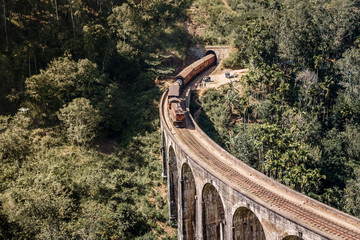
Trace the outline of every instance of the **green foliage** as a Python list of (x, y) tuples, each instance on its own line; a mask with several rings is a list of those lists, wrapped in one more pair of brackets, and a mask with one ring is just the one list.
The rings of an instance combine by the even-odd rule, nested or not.
[[(165, 200), (150, 188), (157, 186), (160, 181), (161, 164), (159, 160), (160, 153), (158, 147), (160, 134), (157, 130), (149, 134), (135, 138), (121, 149), (110, 155), (104, 155), (90, 149), (86, 150), (76, 146), (68, 146), (58, 142), (56, 136), (37, 137), (33, 136), (32, 149), (33, 154), (27, 161), (14, 182), (9, 182), (5, 189), (0, 195), (2, 210), (2, 225), (11, 227), (8, 232), (0, 232), (4, 235), (37, 239), (60, 238), (105, 238), (134, 239), (148, 233), (159, 222), (165, 224), (167, 217), (161, 210), (167, 207), (164, 203)], [(157, 205), (150, 204), (146, 199), (156, 199)], [(1, 184), (5, 187), (3, 178)]]
[(221, 0), (198, 0), (194, 1), (192, 9), (192, 14), (191, 18), (194, 19), (194, 24), (203, 24), (207, 26), (205, 29), (203, 34), (199, 36), (200, 40), (209, 45), (229, 44), (234, 36), (234, 32), (233, 30), (238, 24), (238, 14), (235, 12), (228, 9)]
[[(220, 24), (215, 24), (221, 26), (221, 32), (230, 39), (229, 42), (233, 42), (237, 49), (234, 55), (226, 61), (226, 66), (246, 66), (244, 65), (257, 66), (261, 63), (285, 65), (289, 63), (293, 64), (302, 68), (316, 68), (321, 72), (326, 72), (331, 71), (331, 59), (335, 58), (339, 58), (344, 50), (350, 45), (349, 42), (354, 42), (358, 33), (359, 25), (359, 16), (356, 9), (356, 2), (348, 0), (344, 1), (338, 0), (316, 1), (297, 1), (291, 0), (281, 1), (277, 0), (273, 1), (257, 1), (229, 0), (230, 9), (226, 9), (227, 13), (232, 15), (232, 19), (231, 23), (224, 26)], [(208, 29), (212, 27), (211, 20), (214, 18), (209, 17)], [(215, 36), (223, 35), (215, 33)], [(204, 35), (211, 39), (208, 35)]]
[(101, 120), (98, 110), (94, 109), (89, 100), (85, 98), (77, 98), (59, 110), (58, 115), (59, 120), (64, 124), (67, 133), (67, 137), (71, 142), (79, 145), (83, 145), (91, 141), (96, 135), (96, 131)]
[(2, 145), (1, 148), (1, 158), (4, 162), (15, 161), (21, 161), (25, 160), (27, 155), (29, 152), (30, 142), (29, 136), (29, 132), (28, 128), (29, 128), (30, 119), (25, 116), (20, 112), (10, 119), (8, 118), (3, 119), (4, 125), (2, 125), (4, 132), (0, 135), (2, 139), (1, 140)]
[(278, 67), (274, 65), (270, 66), (265, 64), (259, 64), (258, 68), (251, 68), (249, 73), (243, 77), (246, 83), (246, 88), (251, 97), (256, 100), (262, 100), (266, 98), (270, 98), (273, 100), (279, 100), (282, 102), (290, 100), (291, 88), (293, 84), (293, 80)]
[(356, 48), (350, 48), (344, 52), (342, 57), (340, 60), (336, 62), (336, 66), (340, 74), (341, 74), (342, 80), (340, 83), (345, 89), (344, 91), (346, 95), (356, 99), (359, 97), (360, 89), (360, 80), (359, 82), (360, 76), (360, 49)]
[(64, 56), (53, 61), (49, 64), (46, 70), (41, 70), (39, 75), (34, 75), (26, 80), (27, 94), (29, 97), (39, 109), (37, 114), (39, 114), (47, 118), (53, 118), (55, 113), (62, 105), (66, 104), (76, 97), (84, 97), (93, 99), (95, 97), (99, 95), (97, 86), (100, 82), (101, 77), (97, 68), (96, 64), (93, 63), (86, 59), (80, 60), (77, 62), (71, 60), (69, 56)]
[(244, 62), (240, 57), (241, 57), (240, 54), (238, 54), (237, 50), (234, 50), (230, 52), (228, 57), (224, 59), (222, 63), (225, 68), (234, 69), (240, 69), (245, 67)]
[(333, 125), (337, 126), (340, 130), (343, 130), (345, 126), (344, 124), (353, 123), (357, 124), (360, 118), (360, 101), (357, 99), (352, 98), (351, 96), (347, 96), (346, 94), (339, 94), (334, 105), (332, 110), (333, 110), (332, 114), (330, 115), (330, 119)]
[(102, 118), (102, 122), (101, 126), (104, 131), (109, 132), (113, 131), (120, 133), (123, 129), (125, 124), (123, 123), (128, 119), (127, 112), (127, 105), (126, 92), (122, 88), (119, 83), (113, 82), (106, 86), (102, 93), (103, 97), (101, 101), (97, 101), (95, 106), (99, 109), (101, 116), (107, 116)]
[[(161, 165), (159, 160), (158, 101), (160, 94), (153, 81), (157, 76), (172, 73), (176, 59), (184, 60), (190, 39), (183, 26), (191, 1), (3, 1), (0, 46), (0, 151), (1, 167), (0, 190), (0, 238), (11, 239), (156, 239), (169, 239), (178, 237), (166, 231), (167, 206), (157, 190), (164, 185), (160, 179)], [(191, 10), (198, 24), (206, 23), (207, 27), (199, 40), (211, 44), (234, 44), (237, 49), (226, 62), (226, 66), (251, 66), (251, 71), (244, 81), (244, 91), (238, 91), (234, 84), (219, 91), (210, 90), (200, 99), (203, 109), (199, 124), (222, 145), (257, 169), (296, 189), (358, 216), (358, 172), (353, 170), (359, 168), (359, 127), (358, 74), (359, 4), (351, 0), (301, 1), (256, 1), (228, 0), (230, 7), (224, 6), (222, 1), (196, 0)], [(93, 139), (97, 125), (99, 130), (98, 138), (85, 148), (65, 142), (66, 137), (73, 143), (83, 145)], [(65, 135), (59, 129), (56, 112), (68, 131)], [(28, 113), (16, 113), (20, 106), (29, 107)], [(114, 143), (109, 137), (117, 137), (118, 143)]]
[(2, 130), (0, 133), (0, 149), (1, 171), (2, 172), (0, 180), (1, 184), (0, 189), (4, 189), (6, 185), (11, 183), (11, 181), (15, 180), (22, 166), (26, 161), (32, 151), (31, 146), (31, 140), (29, 136), (29, 127), (30, 119), (26, 117), (23, 113), (17, 113), (14, 117), (10, 118), (6, 117), (1, 119), (2, 123)]
[(84, 48), (87, 52), (87, 58), (94, 62), (99, 63), (103, 71), (105, 67), (108, 64), (110, 56), (114, 51), (114, 42), (110, 39), (110, 35), (108, 30), (101, 24), (92, 22), (87, 24), (83, 26), (83, 33)]
[(136, 22), (132, 20), (135, 18), (134, 13), (128, 4), (125, 3), (120, 6), (118, 6), (112, 9), (113, 13), (109, 16), (108, 21), (110, 26), (111, 26), (110, 30), (114, 32), (118, 38), (117, 41), (116, 49), (121, 56), (127, 56), (131, 58), (136, 56), (136, 51), (138, 51), (131, 46), (136, 44), (137, 38), (137, 27)]
[(218, 91), (214, 89), (209, 89), (202, 97), (200, 100), (202, 104), (202, 108), (206, 111), (204, 112), (209, 112), (209, 117), (210, 119), (215, 125), (218, 129), (222, 129), (225, 128), (230, 119), (230, 110), (229, 106), (226, 102), (225, 97)]
[(322, 165), (323, 172), (328, 176), (326, 183), (330, 186), (337, 186), (341, 189), (345, 187), (345, 182), (351, 175), (352, 168), (346, 154), (346, 150), (344, 149), (346, 142), (345, 134), (344, 134), (336, 129), (331, 129), (327, 134), (327, 136), (322, 141), (323, 148)]
[(360, 203), (359, 204), (360, 198), (360, 190), (359, 192), (360, 187), (359, 178), (360, 174), (359, 173), (359, 169), (355, 169), (355, 177), (347, 182), (346, 188), (344, 190), (343, 202), (344, 206), (343, 209), (348, 213), (354, 215), (352, 216), (360, 217), (360, 207), (359, 209)]
[(226, 147), (229, 151), (231, 153), (239, 159), (251, 166), (255, 168), (256, 168), (259, 163), (257, 160), (258, 158), (258, 153), (255, 148), (254, 143), (254, 141), (249, 141), (252, 137), (251, 138), (251, 133), (248, 128), (243, 129), (243, 127), (239, 125), (235, 125), (233, 129), (229, 133), (228, 141), (226, 143)]
[[(12, 187), (5, 192), (2, 197), (3, 206), (5, 211), (8, 215), (10, 220), (18, 223), (23, 231), (23, 235), (31, 237), (37, 236), (37, 238), (49, 239), (53, 237), (58, 238), (66, 238), (66, 222), (65, 220), (70, 218), (73, 211), (73, 201), (70, 197), (70, 194), (61, 183), (57, 182), (50, 178), (37, 178), (35, 179), (24, 179), (18, 182), (18, 185)], [(29, 181), (32, 185), (29, 186)]]
[[(35, 2), (23, 1), (4, 1), (2, 8), (0, 51), (0, 114), (7, 113), (10, 117), (0, 116), (0, 150), (2, 175), (0, 179), (0, 238), (12, 239), (142, 239), (171, 238), (174, 234), (164, 231), (166, 220), (164, 199), (152, 189), (165, 188), (160, 180), (161, 165), (159, 161), (158, 102), (160, 92), (153, 83), (157, 76), (172, 73), (177, 58), (185, 59), (188, 44), (187, 33), (182, 26), (188, 1), (162, 1), (130, 1), (66, 1)], [(14, 114), (20, 106), (29, 108), (28, 113)], [(66, 131), (60, 131), (58, 117)], [(160, 204), (155, 204), (150, 199), (156, 199)]]
[(247, 20), (245, 24), (240, 26), (237, 30), (237, 34), (234, 43), (237, 49), (237, 55), (236, 59), (241, 60), (239, 65), (244, 66), (245, 64), (249, 64), (252, 66), (256, 66), (262, 63), (269, 63), (273, 62), (276, 55), (277, 47), (275, 43), (273, 34), (272, 27), (266, 19), (258, 18), (259, 19)]

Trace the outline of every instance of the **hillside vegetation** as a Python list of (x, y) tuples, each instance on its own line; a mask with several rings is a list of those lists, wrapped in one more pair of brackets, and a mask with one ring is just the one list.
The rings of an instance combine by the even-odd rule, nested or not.
[[(351, 0), (301, 1), (285, 0), (259, 1), (228, 0), (231, 11), (225, 7), (212, 7), (215, 1), (199, 0), (198, 4), (206, 4), (211, 11), (207, 14), (209, 27), (203, 36), (204, 41), (221, 43), (224, 37), (229, 36), (228, 42), (232, 43), (236, 49), (224, 63), (225, 67), (248, 67), (250, 72), (238, 83), (229, 84), (219, 91), (214, 89), (208, 91), (199, 99), (205, 112), (199, 122), (210, 136), (236, 156), (261, 172), (296, 190), (360, 218), (360, 80), (360, 62), (359, 1)], [(231, 19), (228, 24), (223, 25), (222, 19)], [(217, 11), (216, 17), (212, 16)]]
[(176, 239), (176, 224), (167, 221), (166, 191), (161, 176), (158, 101), (164, 88), (155, 84), (157, 77), (172, 74), (186, 58), (188, 46), (193, 42), (183, 24), (189, 19), (206, 30), (194, 39), (203, 44), (233, 44), (236, 50), (224, 64), (228, 67), (250, 67), (250, 73), (243, 82), (244, 94), (237, 94), (236, 87), (231, 86), (221, 92), (209, 91), (201, 100), (210, 120), (216, 124), (207, 125), (210, 132), (233, 153), (256, 168), (288, 185), (356, 216), (360, 215), (359, 124), (360, 109), (359, 98), (359, 2), (347, 0), (305, 1), (280, 0), (262, 1), (228, 0), (229, 8), (222, 1), (202, 0), (120, 0), (67, 0), (3, 0), (0, 4), (0, 173), (0, 239)]
[(1, 8), (0, 47), (0, 172), (0, 239), (165, 239), (176, 238), (176, 231), (167, 219), (166, 191), (161, 178), (160, 147), (160, 138), (158, 114), (158, 101), (163, 90), (154, 84), (156, 77), (174, 72), (176, 61), (185, 59), (188, 42), (183, 23), (186, 18), (187, 1), (85, 1), (5, 0), (0, 3)]

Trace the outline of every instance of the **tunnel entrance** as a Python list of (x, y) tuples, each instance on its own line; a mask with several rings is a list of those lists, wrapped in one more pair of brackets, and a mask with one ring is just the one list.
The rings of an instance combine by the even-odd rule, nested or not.
[(216, 65), (218, 64), (218, 60), (217, 55), (213, 50), (208, 50), (207, 52), (206, 50), (205, 56), (210, 54), (214, 54), (215, 55), (215, 59)]
[(265, 240), (265, 235), (262, 227), (260, 222), (254, 213), (250, 210), (244, 207), (239, 207), (235, 212), (233, 218), (233, 239), (236, 240)]
[(195, 240), (195, 232), (196, 224), (195, 220), (196, 208), (196, 198), (195, 200), (196, 193), (195, 180), (193, 174), (189, 165), (184, 163), (182, 170), (182, 192), (183, 204), (182, 208), (183, 214), (183, 240)]
[(224, 240), (224, 227), (225, 219), (224, 208), (219, 194), (215, 187), (211, 184), (207, 184), (204, 188), (203, 193), (203, 200), (202, 204), (203, 216), (203, 236), (205, 240)]
[(176, 220), (177, 218), (177, 213), (178, 193), (178, 180), (177, 161), (176, 156), (173, 148), (171, 147), (170, 146), (169, 155), (169, 172), (168, 177), (169, 197), (169, 211), (170, 219), (172, 220)]

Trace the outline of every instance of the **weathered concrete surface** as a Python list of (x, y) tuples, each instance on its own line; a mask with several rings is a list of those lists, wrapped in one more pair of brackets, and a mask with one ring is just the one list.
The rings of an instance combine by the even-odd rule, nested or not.
[[(173, 127), (169, 119), (166, 107), (166, 93), (161, 102), (160, 112), (161, 118), (161, 128), (163, 139), (163, 154), (167, 170), (170, 216), (177, 219), (179, 239), (234, 239), (238, 231), (245, 235), (247, 239), (268, 239), (272, 240), (293, 239), (311, 239), (315, 240), (332, 239), (360, 239), (360, 220), (343, 213), (296, 192), (255, 171), (230, 155), (213, 142), (195, 125), (186, 129), (178, 129)], [(234, 182), (231, 177), (223, 175), (206, 162), (208, 158), (215, 158), (228, 169), (233, 169), (234, 179), (241, 175), (245, 176), (244, 183), (251, 181), (265, 189), (266, 194), (270, 193), (274, 195), (274, 201), (267, 200), (265, 195), (257, 195), (249, 189), (243, 188), (241, 182)], [(293, 215), (291, 210), (274, 204), (276, 199), (284, 199), (284, 206), (291, 206), (303, 209), (304, 213), (300, 212), (297, 216)], [(327, 231), (327, 226), (315, 219), (322, 219), (330, 225), (334, 225), (338, 230), (334, 232)], [(187, 140), (196, 140), (197, 144), (191, 143)], [(239, 222), (243, 224), (243, 227), (236, 226)], [(345, 237), (348, 232), (350, 237)]]
[(168, 195), (169, 211), (170, 219), (177, 219), (178, 213), (178, 185), (179, 180), (178, 173), (177, 160), (176, 155), (173, 148), (171, 146), (168, 150), (169, 154), (168, 159), (169, 159), (168, 164), (167, 171), (168, 169), (167, 177), (168, 175)]
[(190, 240), (195, 239), (196, 221), (196, 195), (195, 180), (193, 174), (189, 165), (184, 163), (182, 170), (182, 181), (181, 179), (182, 187), (181, 191), (182, 193), (182, 206), (181, 211), (182, 209), (183, 227), (183, 239)]

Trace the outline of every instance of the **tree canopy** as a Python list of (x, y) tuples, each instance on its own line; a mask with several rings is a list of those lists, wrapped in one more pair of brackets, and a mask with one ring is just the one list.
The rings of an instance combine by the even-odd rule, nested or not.
[(1, 2), (0, 41), (0, 157), (1, 164), (0, 190), (0, 238), (33, 239), (169, 239), (177, 236), (171, 224), (166, 222), (166, 202), (159, 189), (164, 187), (161, 179), (158, 142), (158, 113), (157, 106), (161, 91), (155, 83), (156, 78), (173, 72), (176, 63), (185, 59), (189, 39), (182, 24), (189, 1), (84, 1), (80, 0), (62, 1), (5, 0)]
[[(0, 171), (0, 238), (9, 239), (176, 239), (176, 224), (167, 221), (167, 205), (161, 178), (160, 141), (158, 107), (162, 84), (155, 85), (155, 80), (173, 73), (186, 63), (189, 47), (193, 44), (232, 44), (235, 50), (224, 63), (224, 67), (248, 67), (250, 73), (238, 84), (232, 84), (219, 91), (209, 90), (200, 100), (204, 110), (199, 118), (202, 126), (219, 143), (248, 164), (292, 188), (359, 217), (360, 124), (359, 75), (359, 0), (296, 1), (292, 0), (228, 0), (229, 6), (225, 6), (221, 0), (176, 0), (68, 1), (2, 0), (0, 4)], [(203, 27), (203, 34), (191, 36), (184, 25), (185, 20)]]

